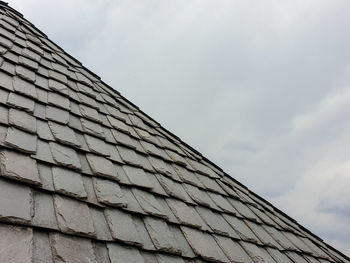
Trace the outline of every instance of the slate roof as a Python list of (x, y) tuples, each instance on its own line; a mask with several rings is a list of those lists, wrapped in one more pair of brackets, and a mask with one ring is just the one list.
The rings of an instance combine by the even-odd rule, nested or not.
[(349, 258), (325, 243), (306, 229), (226, 174), (217, 166), (172, 134), (113, 89), (50, 40), (19, 13), (1, 1), (0, 6), (0, 243), (0, 262), (13, 263), (51, 262), (104, 263), (128, 262), (137, 263), (263, 262), (292, 262), (303, 263), (350, 262)]

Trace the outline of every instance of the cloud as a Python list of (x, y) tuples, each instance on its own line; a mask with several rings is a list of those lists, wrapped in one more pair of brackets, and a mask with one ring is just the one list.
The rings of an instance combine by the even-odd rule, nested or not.
[(300, 222), (344, 251), (350, 252), (348, 210), (346, 193), (350, 155), (349, 121), (350, 103), (350, 37), (347, 30), (349, 22), (350, 4), (347, 0), (289, 0), (281, 2), (276, 0), (259, 1), (229, 0), (184, 0), (172, 1), (150, 0), (141, 1), (83, 0), (72, 1), (26, 0), (15, 0), (10, 3), (64, 48), (124, 95), (165, 126), (219, 165), (230, 174), (277, 205)]

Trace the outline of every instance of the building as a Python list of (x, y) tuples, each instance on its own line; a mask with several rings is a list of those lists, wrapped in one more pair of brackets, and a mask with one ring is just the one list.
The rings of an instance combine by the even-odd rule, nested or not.
[(349, 258), (330, 246), (292, 219), (225, 173), (218, 167), (156, 122), (46, 37), (47, 36), (5, 3), (0, 2), (0, 241), (0, 263), (97, 263), (140, 263), (267, 262), (305, 263), (350, 262)]

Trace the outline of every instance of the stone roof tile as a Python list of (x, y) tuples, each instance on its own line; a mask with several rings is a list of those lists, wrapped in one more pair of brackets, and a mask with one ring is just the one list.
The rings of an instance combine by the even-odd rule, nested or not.
[(118, 209), (113, 209), (107, 208), (109, 209), (105, 209), (105, 215), (113, 238), (117, 240), (121, 241), (127, 244), (134, 245), (141, 247), (143, 246), (140, 240), (140, 235), (134, 223), (133, 218), (129, 213), (125, 213)]
[(74, 234), (90, 236), (94, 236), (96, 235), (91, 216), (89, 208), (85, 203), (57, 195), (54, 196), (54, 201), (56, 216), (59, 228), (62, 232), (70, 234)]

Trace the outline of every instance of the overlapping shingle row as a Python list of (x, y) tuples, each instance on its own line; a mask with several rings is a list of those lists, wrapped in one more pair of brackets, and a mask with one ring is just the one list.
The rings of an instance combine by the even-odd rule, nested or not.
[(111, 262), (159, 263), (220, 262), (350, 262), (346, 257), (330, 247), (225, 174), (218, 168), (171, 134), (91, 73), (52, 42), (14, 10), (1, 3), (0, 10), (0, 198), (0, 262)]

